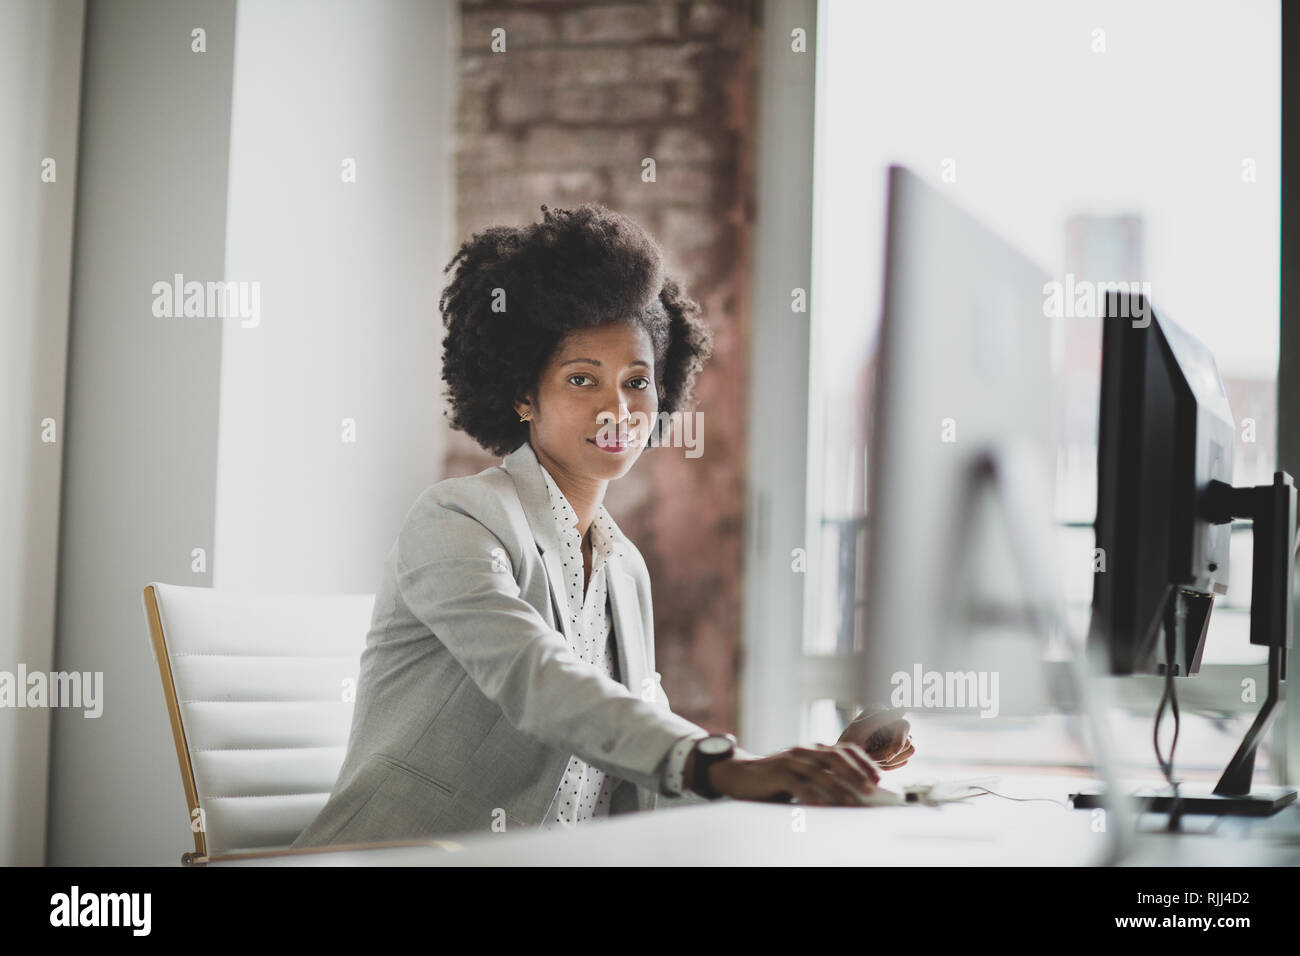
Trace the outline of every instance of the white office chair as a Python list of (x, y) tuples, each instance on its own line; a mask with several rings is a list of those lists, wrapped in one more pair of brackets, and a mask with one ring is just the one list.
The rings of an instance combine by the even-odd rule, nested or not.
[(153, 583), (144, 588), (143, 601), (168, 710), (196, 848), (181, 857), (185, 865), (213, 860), (388, 846), (426, 845), (456, 848), (450, 841), (411, 840), (287, 850), (289, 845), (322, 808), (335, 782), (346, 752), (357, 675), (375, 595), (262, 595)]

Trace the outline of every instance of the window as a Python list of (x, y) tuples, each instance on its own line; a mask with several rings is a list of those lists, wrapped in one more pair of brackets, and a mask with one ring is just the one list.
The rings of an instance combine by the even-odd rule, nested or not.
[[(990, 3), (821, 1), (818, 24), (809, 447), (810, 564), (805, 595), (804, 659), (845, 655), (871, 636), (863, 634), (867, 430), (882, 282), (886, 166), (904, 163), (1062, 279), (1148, 280), (1155, 307), (1204, 342), (1216, 356), (1238, 426), (1234, 484), (1268, 483), (1275, 466), (1279, 293), (1280, 12), (1278, 2), (1052, 3), (1012, 0)], [(1054, 357), (1062, 417), (1057, 487), (1061, 553), (1075, 631), (1086, 630), (1091, 592), (1101, 321), (1067, 317), (1054, 329)], [(1230, 594), (1217, 600), (1203, 660), (1202, 710), (1252, 715), (1258, 704), (1241, 704), (1236, 683), (1244, 665), (1256, 676), (1267, 652), (1248, 643), (1251, 529), (1234, 527)], [(814, 678), (829, 669), (812, 664), (804, 726), (812, 739), (833, 741), (849, 712)], [(1123, 689), (1140, 732), (1121, 757), (1151, 767), (1150, 722), (1158, 693), (1152, 680), (1130, 679)], [(1205, 766), (1221, 769), (1249, 721), (1220, 717), (1205, 749), (1181, 740), (1179, 753), (1212, 753)]]

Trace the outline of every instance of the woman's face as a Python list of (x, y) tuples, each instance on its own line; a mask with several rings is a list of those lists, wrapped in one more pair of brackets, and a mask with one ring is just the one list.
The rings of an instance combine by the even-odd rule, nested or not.
[[(636, 322), (618, 322), (570, 332), (542, 371), (531, 408), (530, 442), (549, 471), (557, 467), (571, 477), (611, 481), (625, 474), (643, 450), (658, 411), (658, 384), (654, 379), (654, 358), (650, 336)], [(521, 414), (531, 407), (520, 405)]]

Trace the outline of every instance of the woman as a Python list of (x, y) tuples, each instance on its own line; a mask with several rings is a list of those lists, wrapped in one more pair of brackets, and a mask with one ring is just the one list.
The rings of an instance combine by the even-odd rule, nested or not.
[[(497, 226), (470, 238), (446, 267), (460, 266), (439, 302), (448, 331), (443, 368), (455, 426), (505, 461), (474, 476), (447, 479), (425, 490), (408, 514), (386, 563), (362, 660), (348, 751), (330, 799), (293, 846), (573, 825), (615, 813), (654, 809), (661, 795), (846, 804), (873, 790), (881, 767), (902, 766), (912, 753), (905, 721), (859, 719), (835, 747), (796, 748), (761, 758), (671, 712), (656, 671), (650, 583), (645, 562), (602, 505), (608, 483), (627, 473), (668, 414), (686, 407), (696, 374), (711, 355), (712, 338), (694, 303), (663, 270), (661, 250), (635, 223), (597, 204), (570, 211), (542, 209), (544, 221), (518, 229)], [(875, 739), (874, 762), (863, 745), (884, 724)]]

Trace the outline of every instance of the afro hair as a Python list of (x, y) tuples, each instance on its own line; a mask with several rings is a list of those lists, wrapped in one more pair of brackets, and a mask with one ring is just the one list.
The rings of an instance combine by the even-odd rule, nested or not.
[(646, 330), (653, 345), (660, 416), (651, 435), (651, 444), (659, 442), (665, 415), (689, 408), (696, 375), (711, 356), (713, 341), (698, 304), (684, 294), (677, 280), (664, 273), (663, 252), (636, 222), (599, 204), (588, 202), (572, 210), (541, 208), (544, 221), (520, 227), (494, 226), (472, 236), (455, 254), (443, 273), (460, 264), (439, 300), (446, 329), (442, 376), (448, 387), (452, 427), (463, 431), (492, 454), (503, 458), (528, 439), (529, 425), (518, 420), (514, 402), (534, 391), (544, 368), (569, 332), (615, 321), (634, 321)]

